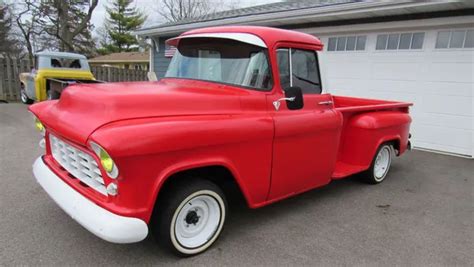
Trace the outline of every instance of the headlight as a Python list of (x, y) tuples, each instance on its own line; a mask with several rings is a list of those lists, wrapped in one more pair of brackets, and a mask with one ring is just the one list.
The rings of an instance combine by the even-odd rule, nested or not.
[(92, 142), (89, 142), (90, 146), (95, 153), (98, 157), (100, 161), (100, 163), (102, 167), (107, 173), (109, 177), (114, 179), (117, 178), (118, 174), (118, 169), (115, 164), (113, 160), (107, 152), (101, 147), (97, 144), (91, 141)]
[(114, 163), (110, 156), (109, 156), (105, 150), (101, 149), (100, 148), (99, 156), (101, 163), (103, 167), (108, 173), (112, 172), (114, 165)]

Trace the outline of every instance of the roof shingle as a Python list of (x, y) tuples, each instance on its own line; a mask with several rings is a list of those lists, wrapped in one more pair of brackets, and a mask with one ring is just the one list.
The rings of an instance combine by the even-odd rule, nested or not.
[(303, 1), (280, 2), (261, 5), (244, 8), (236, 9), (213, 13), (206, 15), (194, 18), (190, 18), (182, 20), (175, 22), (169, 22), (157, 25), (144, 28), (140, 29), (142, 30), (187, 24), (223, 19), (246, 16), (257, 15), (269, 13), (285, 12), (291, 10), (296, 10), (342, 4), (362, 1), (360, 0), (301, 0)]

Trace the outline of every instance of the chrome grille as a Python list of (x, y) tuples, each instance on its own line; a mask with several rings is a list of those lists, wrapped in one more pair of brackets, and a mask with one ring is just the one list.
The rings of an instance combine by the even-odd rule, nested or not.
[(102, 176), (96, 160), (92, 156), (68, 144), (52, 134), (49, 137), (51, 150), (53, 157), (61, 166), (73, 176), (92, 188), (105, 195), (107, 195), (106, 190)]

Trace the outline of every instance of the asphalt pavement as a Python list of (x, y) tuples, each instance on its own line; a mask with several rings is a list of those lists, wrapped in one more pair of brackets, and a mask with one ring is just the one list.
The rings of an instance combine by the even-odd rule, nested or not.
[(363, 265), (457, 265), (474, 266), (474, 160), (413, 150), (395, 161), (385, 182), (378, 185), (366, 185), (354, 177), (334, 182), (327, 186), (257, 210), (252, 210), (237, 204), (230, 207), (231, 214), (220, 238), (207, 252), (191, 258), (181, 259), (164, 251), (149, 238), (140, 243), (124, 245), (111, 244), (96, 237), (83, 228), (62, 211), (37, 184), (32, 174), (31, 164), (43, 151), (38, 145), (41, 136), (34, 129), (32, 117), (27, 113), (27, 106), (16, 103), (0, 104), (0, 265), (172, 265), (240, 266)]

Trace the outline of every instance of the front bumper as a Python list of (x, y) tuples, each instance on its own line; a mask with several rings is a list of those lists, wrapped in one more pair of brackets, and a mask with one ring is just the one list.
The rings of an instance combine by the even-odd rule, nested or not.
[(54, 173), (49, 169), (40, 156), (35, 162), (33, 166), (33, 172), (35, 177), (38, 182), (48, 194), (64, 211), (85, 228), (97, 236), (107, 241), (114, 243), (132, 243), (141, 241), (148, 235), (148, 226), (143, 220), (136, 218), (120, 216), (109, 211), (97, 205), (73, 189), (64, 182)]

